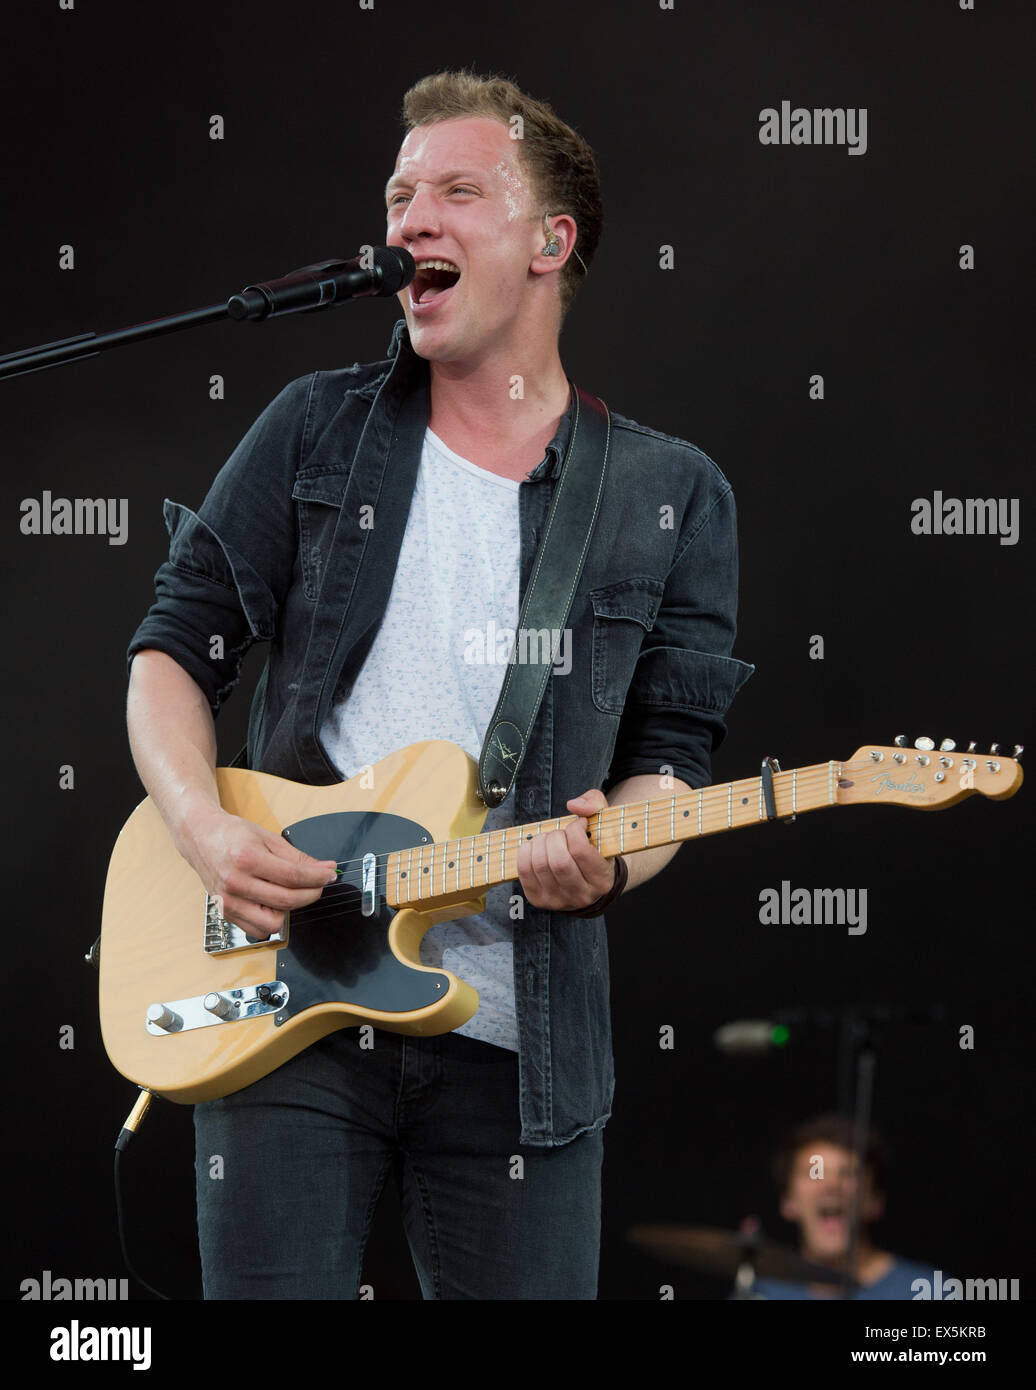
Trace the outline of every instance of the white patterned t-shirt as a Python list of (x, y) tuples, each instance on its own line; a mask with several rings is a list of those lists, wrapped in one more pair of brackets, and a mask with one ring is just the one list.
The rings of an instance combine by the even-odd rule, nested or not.
[[(345, 779), (400, 748), (425, 739), (450, 739), (477, 760), (505, 675), (509, 645), (506, 638), (518, 625), (520, 548), (518, 482), (489, 472), (456, 455), (428, 429), (388, 606), (376, 638), (348, 696), (331, 709), (320, 732), (321, 743)], [(513, 931), (508, 909), (514, 885), (505, 883), (487, 890), (485, 913), (433, 925), (421, 942), (421, 964), (448, 969), (470, 983), (479, 993), (479, 1009), (457, 1032), (518, 1051), (513, 978)], [(488, 813), (484, 829), (496, 830), (514, 823), (510, 802)]]

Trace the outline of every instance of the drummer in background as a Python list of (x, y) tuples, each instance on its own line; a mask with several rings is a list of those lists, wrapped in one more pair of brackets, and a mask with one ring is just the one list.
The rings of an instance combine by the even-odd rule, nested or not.
[[(853, 1121), (842, 1115), (824, 1115), (808, 1120), (784, 1136), (774, 1157), (774, 1173), (781, 1195), (780, 1214), (799, 1228), (799, 1254), (812, 1263), (842, 1270), (848, 1249), (850, 1205), (856, 1183)], [(919, 1278), (933, 1280), (933, 1269), (877, 1248), (870, 1239), (870, 1227), (883, 1213), (886, 1160), (884, 1144), (872, 1129), (867, 1150), (860, 1198), (859, 1227), (854, 1273), (858, 1286), (851, 1297), (869, 1300), (913, 1300), (912, 1282)], [(832, 1299), (843, 1296), (839, 1284), (801, 1284), (757, 1278), (754, 1292), (770, 1300)]]

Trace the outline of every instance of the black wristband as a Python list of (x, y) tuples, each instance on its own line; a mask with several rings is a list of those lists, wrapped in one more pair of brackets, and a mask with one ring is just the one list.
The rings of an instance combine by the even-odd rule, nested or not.
[(624, 890), (628, 880), (628, 866), (624, 858), (620, 855), (615, 857), (615, 876), (611, 889), (592, 904), (578, 911), (571, 911), (566, 915), (582, 918), (590, 918), (598, 916), (619, 897)]

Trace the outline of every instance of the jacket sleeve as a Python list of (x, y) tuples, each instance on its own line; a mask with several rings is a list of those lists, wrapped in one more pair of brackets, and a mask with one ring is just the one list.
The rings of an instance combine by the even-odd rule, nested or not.
[(163, 511), (170, 538), (169, 557), (154, 577), (156, 600), (132, 638), (127, 653), (127, 668), (137, 652), (149, 647), (165, 652), (186, 670), (205, 693), (214, 714), (239, 679), (242, 657), (254, 642), (274, 637), (279, 609), (289, 588), (296, 557), (297, 535), (292, 489), (305, 447), (315, 374), (290, 383), (257, 419), (218, 474), (198, 512), (166, 498)]
[(735, 639), (738, 596), (738, 559), (735, 504), (732, 491), (723, 479), (723, 489), (684, 539), (667, 579), (657, 618), (644, 640), (626, 698), (605, 790), (623, 778), (671, 768), (674, 776), (696, 788), (711, 781), (711, 753), (726, 734), (725, 715), (734, 697), (756, 668), (729, 655)]

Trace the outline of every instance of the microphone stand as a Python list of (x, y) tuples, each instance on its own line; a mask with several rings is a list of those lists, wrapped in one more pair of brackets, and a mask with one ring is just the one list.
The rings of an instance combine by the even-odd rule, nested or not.
[(742, 1259), (736, 1272), (734, 1290), (730, 1297), (733, 1301), (765, 1301), (756, 1288), (756, 1268), (762, 1238), (760, 1221), (754, 1217), (746, 1217), (741, 1221), (738, 1240), (742, 1248)]
[[(850, 1006), (832, 1009), (797, 1009), (776, 1012), (773, 1017), (790, 1025), (811, 1022), (818, 1026), (830, 1026), (835, 1015), (839, 1023), (838, 1078), (838, 1112), (843, 1115), (854, 1114), (854, 1157), (856, 1172), (848, 1214), (848, 1245), (841, 1280), (841, 1297), (847, 1300), (855, 1297), (859, 1288), (855, 1275), (855, 1261), (859, 1243), (861, 1194), (871, 1127), (877, 1055), (876, 1046), (881, 1028), (893, 1022), (916, 1016), (916, 1011), (893, 1006)], [(942, 1004), (922, 1008), (921, 1013), (926, 1022), (941, 1021), (945, 1012)]]
[(0, 356), (0, 379), (42, 370), (68, 362), (98, 355), (102, 350), (209, 323), (230, 315), (227, 303), (222, 303), (182, 312), (102, 334), (89, 332)]
[(872, 1115), (876, 1053), (872, 1032), (873, 1016), (859, 1015), (854, 1008), (842, 1012), (840, 1047), (840, 1112), (848, 1115), (850, 1078), (855, 1076), (855, 1100), (853, 1105), (855, 1181), (852, 1185), (848, 1216), (848, 1240), (841, 1284), (841, 1297), (846, 1300), (854, 1298), (859, 1288), (855, 1273), (855, 1263), (859, 1240), (861, 1197)]
[[(332, 307), (351, 298), (392, 294), (409, 283), (414, 273), (414, 262), (403, 249), (374, 248), (370, 267), (361, 256), (350, 260), (332, 259), (306, 266), (278, 279), (248, 286), (228, 301), (166, 316), (103, 334), (89, 332), (0, 356), (0, 380), (97, 355), (100, 351), (216, 321), (227, 316), (236, 321), (260, 321), (290, 313), (311, 312)], [(394, 270), (398, 278), (388, 279)]]

